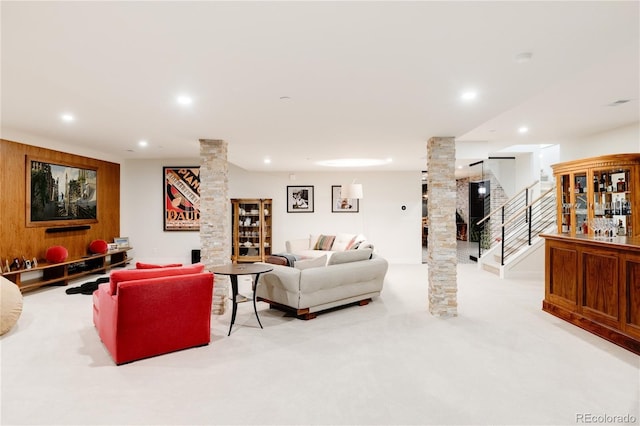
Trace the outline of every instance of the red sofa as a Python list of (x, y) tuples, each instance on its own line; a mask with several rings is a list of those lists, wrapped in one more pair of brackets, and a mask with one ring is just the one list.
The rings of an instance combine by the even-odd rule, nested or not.
[(144, 358), (192, 347), (205, 345), (210, 342), (210, 326), (213, 289), (213, 273), (205, 272), (203, 263), (181, 267), (172, 267), (152, 269), (120, 270), (111, 272), (109, 282), (101, 284), (93, 294), (93, 320), (100, 338), (117, 365)]

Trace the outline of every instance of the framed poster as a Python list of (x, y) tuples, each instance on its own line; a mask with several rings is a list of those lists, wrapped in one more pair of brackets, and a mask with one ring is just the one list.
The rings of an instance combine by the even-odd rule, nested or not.
[(164, 195), (163, 199), (164, 231), (199, 231), (200, 227), (200, 194), (199, 189), (200, 185), (199, 166), (191, 167), (163, 167), (163, 173)]
[(293, 213), (314, 212), (314, 186), (287, 186), (287, 213)]
[(350, 212), (355, 213), (359, 212), (359, 200), (355, 198), (341, 198), (341, 185), (332, 185), (332, 212)]
[(58, 162), (53, 162), (26, 156), (26, 201), (26, 227), (87, 224), (97, 222), (97, 199), (98, 195), (97, 186), (97, 170), (74, 164)]

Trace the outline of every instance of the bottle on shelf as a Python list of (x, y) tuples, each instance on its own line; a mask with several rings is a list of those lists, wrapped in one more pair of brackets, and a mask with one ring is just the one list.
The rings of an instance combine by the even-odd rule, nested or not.
[(588, 226), (586, 220), (587, 219), (585, 219), (582, 224), (581, 229), (582, 227), (582, 233), (586, 235), (587, 233), (588, 235)]
[(618, 236), (624, 236), (626, 233), (623, 224), (622, 219), (619, 219), (617, 233)]
[(599, 193), (599, 183), (598, 179), (596, 175), (594, 175), (593, 178), (593, 191), (597, 193), (598, 191)]
[(625, 178), (619, 178), (617, 184), (617, 192), (623, 192), (627, 189), (625, 189), (626, 185), (624, 179)]
[(602, 174), (600, 178), (599, 187), (600, 192), (605, 192), (606, 190), (606, 179), (604, 174)]

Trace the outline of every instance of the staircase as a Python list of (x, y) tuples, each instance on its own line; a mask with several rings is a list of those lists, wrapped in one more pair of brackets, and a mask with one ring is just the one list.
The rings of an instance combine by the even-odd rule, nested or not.
[(478, 254), (478, 264), (481, 268), (496, 274), (502, 278), (519, 276), (543, 276), (544, 270), (544, 240), (539, 237), (540, 233), (556, 231), (556, 190), (552, 187), (547, 189), (534, 200), (530, 200), (534, 187), (541, 182), (536, 181), (511, 198), (477, 223), (481, 227)]

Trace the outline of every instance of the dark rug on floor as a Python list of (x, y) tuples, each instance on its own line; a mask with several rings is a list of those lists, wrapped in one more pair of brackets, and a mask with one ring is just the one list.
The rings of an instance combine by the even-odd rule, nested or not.
[(66, 290), (66, 294), (80, 294), (91, 295), (94, 291), (98, 289), (98, 284), (109, 282), (109, 277), (102, 277), (94, 281), (85, 283), (77, 287), (73, 287)]

